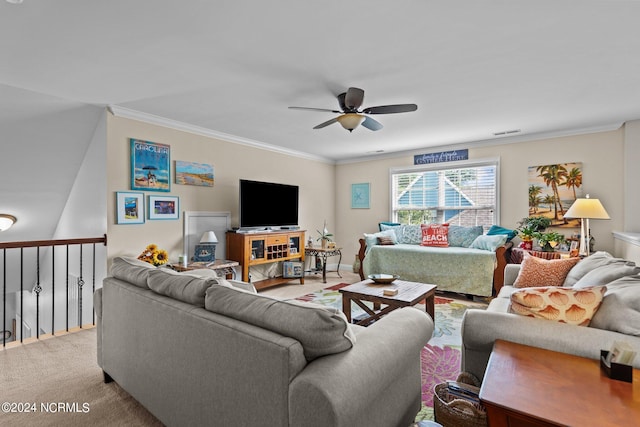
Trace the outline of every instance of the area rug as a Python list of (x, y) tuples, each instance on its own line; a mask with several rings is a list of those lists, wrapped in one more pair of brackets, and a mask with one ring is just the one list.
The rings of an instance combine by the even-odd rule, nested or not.
[[(433, 389), (435, 385), (448, 380), (455, 380), (460, 371), (461, 355), (461, 320), (466, 310), (470, 308), (485, 309), (488, 304), (481, 302), (475, 302), (468, 299), (452, 297), (448, 294), (435, 296), (435, 330), (431, 339), (421, 352), (422, 380), (422, 407), (415, 421), (433, 420)], [(296, 299), (303, 301), (307, 301), (333, 307), (342, 310), (342, 300), (339, 289), (349, 284), (341, 283), (303, 296)], [(355, 305), (351, 316), (356, 317), (365, 312)], [(417, 305), (422, 308), (422, 304)]]

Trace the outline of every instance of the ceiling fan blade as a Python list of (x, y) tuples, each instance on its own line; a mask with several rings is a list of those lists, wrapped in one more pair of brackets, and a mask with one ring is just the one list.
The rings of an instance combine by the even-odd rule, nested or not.
[(345, 102), (346, 92), (338, 95), (338, 101), (341, 111), (346, 111), (347, 109)]
[(333, 118), (314, 127), (313, 129), (318, 129), (323, 128), (337, 122), (338, 121), (337, 118)]
[(341, 111), (335, 110), (318, 108), (306, 107), (302, 107), (290, 106), (289, 109), (311, 110), (314, 111), (330, 112), (335, 113), (341, 113)]
[(364, 97), (364, 92), (362, 89), (351, 87), (346, 91), (345, 101), (345, 105), (347, 109), (352, 110), (356, 110), (361, 107)]
[(379, 122), (369, 117), (366, 117), (364, 121), (360, 124), (363, 126), (373, 131), (375, 131), (379, 130), (383, 128), (383, 125)]
[(397, 105), (392, 105), (380, 106), (365, 108), (362, 112), (366, 114), (385, 114), (400, 113), (416, 111), (418, 106), (415, 104), (399, 104)]

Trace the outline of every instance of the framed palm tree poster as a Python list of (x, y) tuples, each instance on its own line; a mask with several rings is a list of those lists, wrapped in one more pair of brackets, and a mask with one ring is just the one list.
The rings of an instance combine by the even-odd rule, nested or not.
[(529, 208), (528, 217), (544, 216), (550, 219), (552, 227), (580, 227), (579, 219), (564, 218), (564, 214), (577, 198), (582, 198), (582, 163), (569, 163), (532, 166), (528, 168), (528, 200)]

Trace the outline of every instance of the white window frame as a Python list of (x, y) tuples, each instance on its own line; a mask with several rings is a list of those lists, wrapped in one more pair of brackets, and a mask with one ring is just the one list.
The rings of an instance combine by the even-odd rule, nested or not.
[(468, 160), (449, 162), (437, 163), (404, 167), (398, 167), (390, 168), (389, 173), (389, 217), (390, 221), (394, 221), (394, 184), (393, 179), (394, 175), (404, 173), (413, 173), (429, 171), (437, 171), (464, 168), (468, 168), (488, 166), (495, 166), (496, 170), (496, 181), (495, 185), (496, 195), (494, 214), (494, 224), (500, 224), (500, 193), (500, 158), (485, 158), (483, 159)]

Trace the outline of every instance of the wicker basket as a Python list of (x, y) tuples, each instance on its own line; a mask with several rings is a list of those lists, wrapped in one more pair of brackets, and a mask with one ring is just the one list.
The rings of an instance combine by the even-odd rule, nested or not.
[[(445, 427), (488, 427), (486, 412), (483, 407), (477, 404), (449, 395), (446, 382), (434, 386), (434, 411), (435, 421), (441, 424)], [(457, 381), (479, 386), (479, 381), (470, 374), (463, 373), (458, 376)]]

